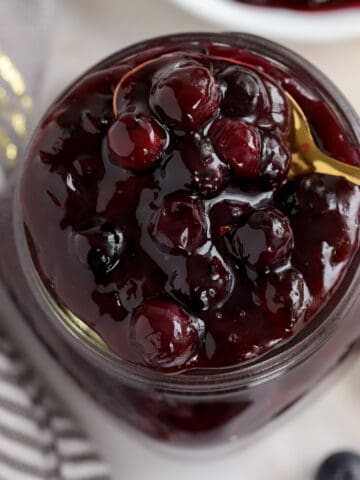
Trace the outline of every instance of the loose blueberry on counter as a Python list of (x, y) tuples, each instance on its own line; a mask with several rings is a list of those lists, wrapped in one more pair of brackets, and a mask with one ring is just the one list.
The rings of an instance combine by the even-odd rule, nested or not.
[(107, 136), (107, 144), (110, 161), (114, 164), (123, 168), (140, 172), (148, 169), (154, 166), (163, 152), (166, 144), (166, 134), (163, 128), (159, 125), (155, 119), (144, 115), (125, 114), (116, 119), (108, 131)]
[(160, 299), (149, 299), (144, 302), (135, 312), (131, 320), (130, 329), (130, 342), (138, 351), (145, 364), (149, 365), (154, 368), (167, 369), (179, 369), (183, 368), (190, 363), (196, 361), (197, 356), (204, 332), (204, 325), (201, 320), (193, 318), (179, 306), (169, 301)]
[(150, 104), (153, 110), (170, 126), (176, 129), (188, 131), (194, 130), (204, 124), (214, 116), (219, 107), (221, 99), (221, 95), (220, 88), (208, 68), (197, 62), (193, 59), (174, 55), (174, 59), (165, 66), (155, 73), (150, 92)]
[(315, 480), (360, 480), (360, 456), (355, 453), (347, 451), (336, 453), (328, 457), (321, 465), (316, 475)]
[(244, 262), (251, 268), (258, 271), (268, 271), (288, 261), (294, 243), (292, 231), (287, 217), (278, 210), (269, 208), (267, 209), (259, 209), (250, 214), (244, 223), (238, 226), (228, 234), (229, 244), (230, 250), (234, 257)]

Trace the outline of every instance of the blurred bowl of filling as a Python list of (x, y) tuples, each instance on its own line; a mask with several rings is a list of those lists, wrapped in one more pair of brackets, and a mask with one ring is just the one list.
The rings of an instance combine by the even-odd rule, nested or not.
[(360, 36), (360, 0), (170, 0), (175, 4), (201, 18), (228, 29), (239, 30), (282, 40), (288, 40), (314, 43), (329, 42), (352, 38)]

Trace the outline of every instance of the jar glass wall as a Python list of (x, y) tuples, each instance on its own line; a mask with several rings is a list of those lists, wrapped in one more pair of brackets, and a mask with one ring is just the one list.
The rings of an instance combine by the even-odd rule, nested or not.
[[(321, 379), (337, 365), (360, 335), (358, 316), (360, 305), (359, 286), (360, 282), (359, 253), (355, 255), (341, 283), (325, 306), (292, 341), (255, 361), (231, 367), (169, 375), (122, 359), (103, 348), (96, 337), (50, 294), (35, 266), (24, 225), (20, 189), (22, 170), (2, 200), (0, 224), (4, 246), (1, 260), (1, 275), (18, 306), (57, 359), (88, 393), (106, 409), (142, 431), (156, 438), (186, 445), (224, 442), (231, 438), (245, 436), (266, 424), (311, 390)], [(231, 33), (227, 34), (186, 34), (149, 40), (118, 52), (93, 68), (87, 75), (117, 65), (138, 64), (167, 51), (194, 49), (205, 51), (213, 47), (218, 54), (244, 58), (247, 54), (262, 57), (289, 79), (295, 78), (336, 113), (337, 119), (351, 144), (358, 148), (360, 143), (360, 121), (348, 102), (330, 81), (302, 58), (278, 45), (249, 35)], [(34, 155), (34, 146), (41, 131), (41, 126), (35, 132), (22, 168)], [(40, 125), (51, 116), (56, 105), (78, 83), (78, 79), (49, 109)], [(297, 89), (288, 79), (287, 84), (295, 96)]]

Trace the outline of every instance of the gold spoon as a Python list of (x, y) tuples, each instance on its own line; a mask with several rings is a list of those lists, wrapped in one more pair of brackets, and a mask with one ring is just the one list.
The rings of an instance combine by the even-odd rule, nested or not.
[(304, 113), (301, 108), (292, 96), (287, 93), (292, 109), (294, 126), (294, 130), (292, 136), (292, 160), (288, 177), (291, 178), (308, 173), (313, 172), (335, 176), (340, 176), (357, 185), (360, 185), (360, 168), (345, 163), (337, 160), (323, 153), (317, 146), (312, 135), (308, 122)]

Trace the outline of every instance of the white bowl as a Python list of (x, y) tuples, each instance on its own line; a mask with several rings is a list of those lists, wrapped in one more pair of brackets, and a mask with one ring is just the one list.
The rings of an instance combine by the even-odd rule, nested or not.
[(360, 36), (360, 8), (347, 8), (321, 12), (303, 12), (284, 9), (253, 6), (230, 0), (170, 0), (174, 3), (202, 18), (227, 28), (274, 38), (306, 42), (328, 42)]

